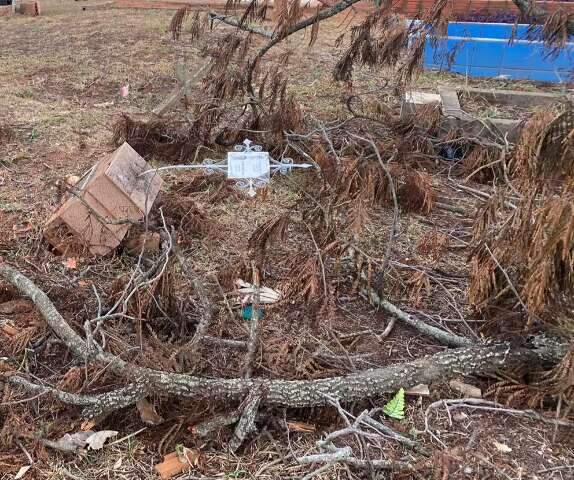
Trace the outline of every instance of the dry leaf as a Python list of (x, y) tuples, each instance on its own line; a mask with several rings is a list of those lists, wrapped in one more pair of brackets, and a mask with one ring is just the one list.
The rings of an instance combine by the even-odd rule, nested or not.
[(314, 425), (308, 423), (296, 421), (288, 421), (287, 424), (290, 431), (295, 431), (300, 432), (311, 433), (315, 432), (316, 429)]
[(504, 453), (508, 453), (512, 452), (512, 448), (505, 444), (497, 442), (498, 441), (493, 441), (493, 443), (497, 450)]
[(80, 429), (83, 431), (90, 431), (96, 425), (96, 421), (92, 420), (87, 420), (81, 423)]
[(90, 431), (82, 431), (72, 434), (67, 434), (55, 441), (43, 440), (43, 443), (47, 446), (51, 448), (66, 452), (74, 452), (88, 447), (94, 450), (97, 450), (103, 448), (105, 441), (109, 438), (116, 436), (119, 433), (115, 431), (107, 431), (107, 430), (96, 432)]
[(93, 450), (98, 450), (103, 448), (104, 444), (108, 438), (114, 437), (119, 433), (116, 431), (103, 430), (103, 431), (96, 432), (89, 436), (86, 440), (86, 444)]
[(140, 414), (141, 420), (145, 423), (151, 425), (157, 425), (163, 422), (164, 419), (157, 413), (154, 406), (145, 398), (140, 400), (135, 404)]
[(73, 257), (68, 257), (63, 263), (64, 266), (69, 269), (76, 269), (77, 267), (78, 262), (77, 258)]
[(24, 476), (31, 467), (31, 465), (27, 465), (20, 468), (16, 475), (15, 474), (14, 480), (17, 480), (23, 478)]
[(405, 395), (416, 396), (423, 396), (425, 397), (430, 396), (430, 390), (428, 385), (424, 384), (419, 384), (409, 389), (405, 390)]
[(74, 452), (85, 447), (86, 441), (94, 432), (90, 431), (84, 432), (79, 432), (72, 434), (66, 434), (56, 441), (44, 440), (43, 443), (47, 446), (51, 448), (66, 452)]
[(471, 385), (462, 382), (457, 380), (450, 380), (449, 384), (451, 388), (457, 391), (467, 398), (482, 398), (482, 394), (480, 389)]

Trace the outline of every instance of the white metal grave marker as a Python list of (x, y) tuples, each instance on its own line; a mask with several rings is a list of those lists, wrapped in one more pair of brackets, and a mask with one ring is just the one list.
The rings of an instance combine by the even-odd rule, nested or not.
[(247, 190), (248, 195), (256, 196), (256, 189), (264, 187), (269, 183), (271, 174), (278, 172), (282, 174), (288, 174), (295, 168), (309, 168), (315, 165), (305, 163), (295, 164), (291, 158), (282, 157), (280, 161), (274, 159), (258, 145), (254, 145), (250, 140), (246, 139), (242, 144), (234, 146), (234, 151), (228, 153), (226, 160), (217, 161), (210, 159), (205, 159), (202, 164), (180, 165), (162, 167), (144, 172), (140, 175), (171, 169), (204, 169), (207, 174), (218, 172), (226, 173), (228, 179), (235, 180), (235, 186), (240, 189)]
[(225, 172), (228, 179), (236, 180), (235, 185), (237, 188), (247, 190), (248, 195), (252, 196), (256, 196), (256, 189), (264, 187), (269, 183), (271, 174), (277, 171), (282, 174), (290, 173), (293, 168), (309, 168), (314, 166), (310, 164), (295, 164), (291, 158), (283, 158), (279, 161), (272, 158), (268, 152), (262, 151), (262, 147), (258, 145), (254, 145), (250, 140), (246, 139), (243, 143), (234, 147), (234, 151), (227, 154), (227, 159), (219, 162), (209, 159), (204, 160), (202, 167), (206, 169), (206, 173), (210, 174), (216, 171)]

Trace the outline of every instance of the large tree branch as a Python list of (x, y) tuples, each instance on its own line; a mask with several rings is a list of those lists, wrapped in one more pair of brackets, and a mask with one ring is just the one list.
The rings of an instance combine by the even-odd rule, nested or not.
[(211, 11), (207, 14), (210, 20), (217, 20), (228, 25), (236, 27), (242, 30), (260, 35), (269, 38), (273, 38), (273, 32), (272, 32), (260, 27), (249, 25), (244, 21), (233, 16), (228, 16), (220, 14), (216, 12)]
[(302, 20), (290, 28), (284, 31), (276, 32), (271, 40), (259, 50), (250, 64), (247, 73), (247, 88), (253, 102), (255, 99), (255, 93), (252, 85), (253, 75), (255, 68), (263, 56), (274, 46), (289, 36), (301, 30), (310, 26), (316, 22), (320, 22), (324, 20), (340, 13), (359, 1), (360, 0), (344, 0), (332, 6), (322, 10), (315, 15)]
[(150, 390), (193, 399), (209, 398), (213, 399), (238, 400), (244, 398), (251, 390), (265, 391), (263, 402), (268, 405), (295, 407), (308, 407), (328, 404), (328, 398), (336, 398), (346, 402), (376, 397), (396, 390), (401, 387), (407, 388), (415, 385), (448, 379), (455, 375), (488, 374), (505, 368), (559, 361), (567, 350), (567, 346), (550, 342), (546, 345), (538, 343), (531, 348), (513, 348), (507, 343), (488, 346), (477, 346), (450, 350), (412, 361), (325, 379), (292, 381), (256, 378), (250, 379), (235, 378), (231, 379), (216, 378), (212, 379), (161, 371), (129, 364), (116, 356), (101, 350), (90, 351), (85, 342), (67, 323), (46, 295), (30, 280), (19, 272), (5, 264), (0, 264), (0, 276), (19, 289), (21, 293), (31, 298), (55, 334), (78, 356), (87, 361), (95, 361), (106, 365), (116, 374), (144, 383)]
[(84, 416), (89, 417), (95, 417), (107, 411), (115, 410), (135, 404), (139, 400), (147, 394), (147, 389), (144, 383), (131, 384), (125, 387), (105, 393), (93, 395), (82, 395), (63, 391), (56, 388), (31, 382), (18, 375), (14, 375), (8, 378), (8, 383), (15, 387), (19, 387), (28, 392), (40, 395), (48, 394), (66, 404), (75, 405), (85, 407), (84, 412)]

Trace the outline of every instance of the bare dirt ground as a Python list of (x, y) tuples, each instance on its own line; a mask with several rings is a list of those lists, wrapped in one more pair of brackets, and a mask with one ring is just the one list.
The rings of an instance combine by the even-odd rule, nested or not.
[[(74, 267), (49, 251), (41, 236), (41, 225), (61, 200), (65, 176), (80, 175), (112, 149), (112, 126), (122, 113), (137, 115), (151, 111), (177, 83), (174, 76), (176, 50), (185, 44), (185, 32), (177, 48), (167, 30), (173, 11), (96, 10), (81, 12), (77, 2), (47, 2), (42, 17), (0, 19), (0, 258), (17, 266), (40, 285), (71, 324), (79, 326), (98, 309), (91, 285), (96, 285), (104, 298), (113, 296), (116, 280), (132, 270), (135, 260), (122, 251), (108, 258), (80, 258)], [(268, 411), (257, 436), (234, 455), (224, 448), (232, 431), (224, 429), (214, 438), (199, 440), (190, 428), (213, 413), (225, 411), (226, 405), (197, 404), (158, 397), (153, 400), (165, 421), (156, 427), (143, 424), (134, 408), (122, 410), (105, 419), (97, 428), (117, 430), (124, 440), (95, 453), (63, 455), (46, 448), (36, 439), (57, 437), (81, 428), (76, 409), (14, 392), (6, 385), (0, 404), (0, 478), (11, 479), (31, 454), (34, 464), (24, 478), (53, 479), (157, 479), (152, 467), (179, 444), (202, 451), (201, 463), (185, 478), (301, 478), (310, 470), (289, 460), (289, 454), (303, 455), (311, 451), (319, 436), (341, 426), (339, 418), (331, 409)], [(377, 478), (572, 479), (574, 459), (574, 440), (569, 432), (537, 421), (489, 412), (467, 410), (453, 417), (440, 408), (429, 414), (430, 427), (442, 445), (425, 433), (425, 410), (432, 401), (461, 396), (447, 385), (432, 385), (430, 398), (408, 397), (405, 421), (388, 420), (393, 429), (416, 437), (433, 451), (418, 473), (385, 473)], [(263, 347), (256, 368), (258, 376), (295, 379), (320, 378), (394, 363), (441, 351), (443, 347), (407, 327), (397, 325), (389, 338), (379, 341), (376, 334), (383, 330), (389, 317), (356, 297), (338, 298), (337, 315), (328, 327), (316, 329), (308, 319), (307, 307), (298, 299), (267, 311), (262, 334)], [(458, 212), (436, 209), (429, 215), (401, 214), (388, 295), (407, 312), (426, 312), (429, 320), (464, 336), (471, 334), (460, 318), (471, 318), (472, 335), (479, 335), (484, 320), (472, 312), (466, 301), (468, 237), (477, 198), (458, 188), (449, 176), (449, 165), (438, 165), (431, 173), (441, 201), (458, 207)], [(289, 210), (294, 201), (315, 185), (314, 173), (298, 173), (289, 178), (275, 178), (266, 196), (252, 199), (231, 192), (208, 204), (195, 199), (207, 226), (202, 234), (192, 230), (182, 242), (197, 271), (207, 277), (239, 262), (248, 250), (247, 240), (256, 227), (276, 214)], [(321, 26), (318, 42), (309, 49), (307, 33), (296, 36), (269, 56), (276, 61), (287, 49), (292, 51), (289, 69), (292, 87), (305, 112), (329, 122), (346, 114), (343, 99), (349, 87), (332, 81), (331, 71), (339, 56), (334, 46), (340, 24), (354, 20), (343, 15)], [(178, 369), (197, 374), (240, 376), (243, 354), (232, 350), (204, 348), (202, 364), (170, 365), (170, 343), (162, 340), (178, 335), (173, 325), (159, 324), (152, 327), (165, 335), (151, 346), (133, 349), (138, 337), (135, 327), (109, 327), (110, 347), (140, 365)], [(44, 380), (79, 393), (96, 393), (118, 381), (104, 369), (84, 369), (56, 343), (37, 357), (33, 349), (23, 350), (3, 336), (0, 351), (6, 357), (18, 354), (23, 372), (32, 370)], [(372, 216), (360, 244), (374, 257), (382, 257), (391, 219), (390, 208)], [(186, 188), (195, 178), (192, 174), (169, 173), (158, 203), (178, 221), (174, 198), (187, 196)], [(9, 322), (21, 330), (25, 345), (45, 334), (45, 326), (33, 310), (11, 315), (0, 314), (0, 325)], [(248, 328), (243, 320), (229, 317), (223, 307), (212, 327), (214, 333), (231, 338), (245, 338)], [(356, 71), (354, 89), (368, 92), (384, 83), (384, 75), (364, 69)], [(425, 72), (417, 81), (417, 89), (432, 90), (439, 84), (461, 84), (460, 77)], [(420, 243), (437, 233), (448, 240), (437, 258), (426, 254)], [(469, 80), (469, 84), (531, 90), (552, 88), (525, 83)], [(278, 268), (267, 272), (266, 286), (281, 289), (289, 272)], [(316, 478), (361, 478), (339, 465)], [(293, 250), (314, 248), (291, 239), (271, 254), (279, 257)], [(384, 446), (387, 458), (409, 457), (410, 453), (391, 440)], [(429, 286), (416, 284), (410, 264), (425, 269), (433, 280)], [(289, 431), (284, 420), (313, 424), (314, 433)], [(202, 63), (192, 45), (187, 47), (187, 66), (192, 73)], [(388, 397), (364, 404), (347, 406), (351, 410), (384, 405)], [(14, 292), (0, 284), (0, 302), (15, 298)], [(176, 287), (177, 296), (184, 299), (189, 286), (185, 281)], [(465, 379), (485, 389), (493, 380)], [(129, 97), (120, 98), (119, 88), (128, 82)]]

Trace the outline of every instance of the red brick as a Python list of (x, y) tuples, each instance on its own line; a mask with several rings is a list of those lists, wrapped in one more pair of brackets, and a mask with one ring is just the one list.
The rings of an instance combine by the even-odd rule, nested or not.
[(150, 210), (163, 182), (159, 176), (152, 172), (145, 175), (139, 175), (151, 167), (129, 144), (125, 143), (115, 151), (102, 159), (88, 176), (80, 182), (78, 195), (71, 195), (46, 223), (43, 235), (54, 248), (62, 253), (70, 254), (87, 249), (93, 254), (102, 255), (109, 253), (118, 246), (127, 232), (132, 222), (140, 221)]

